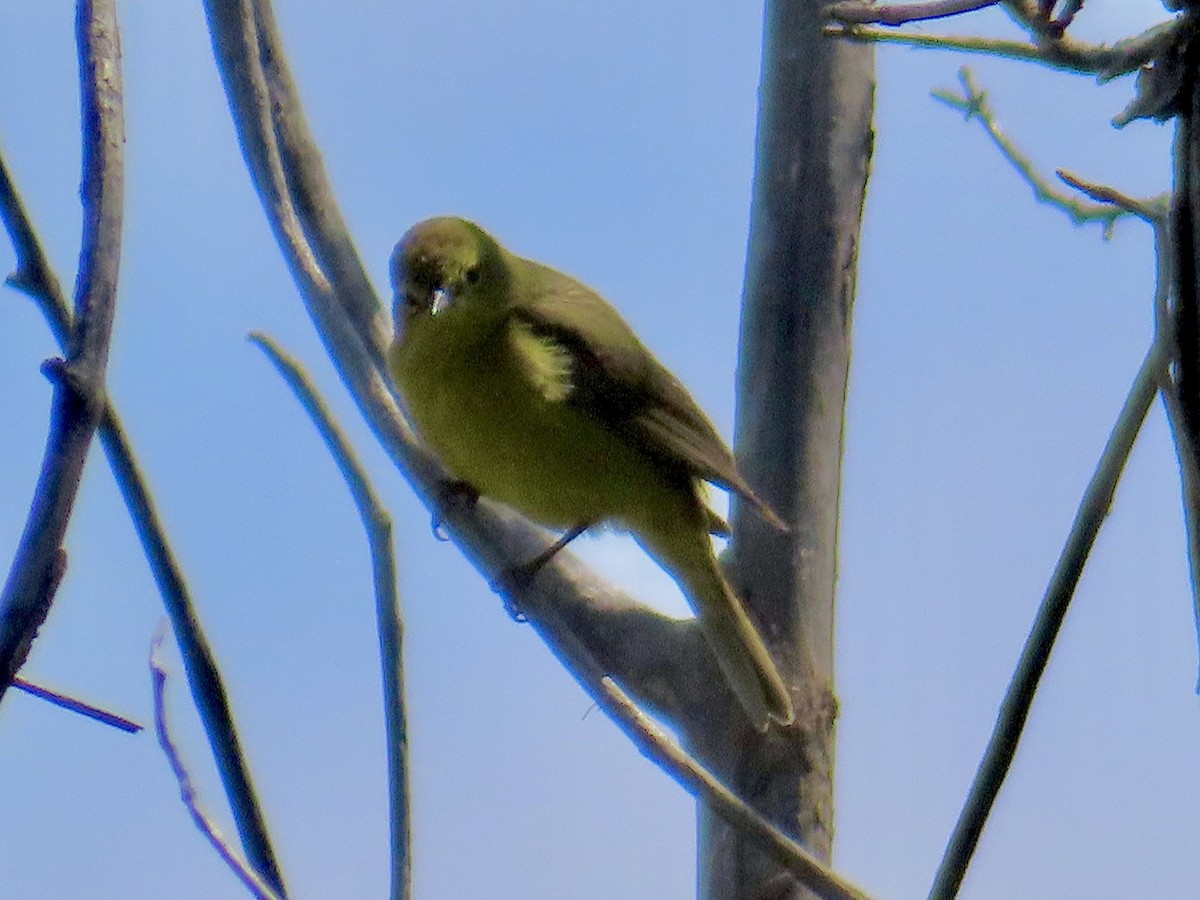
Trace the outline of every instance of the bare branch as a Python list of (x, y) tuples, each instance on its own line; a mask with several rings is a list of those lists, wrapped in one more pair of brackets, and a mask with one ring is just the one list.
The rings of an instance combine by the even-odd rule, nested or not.
[(214, 822), (202, 808), (186, 768), (170, 734), (165, 710), (165, 688), (167, 673), (161, 661), (161, 647), (164, 636), (166, 620), (157, 629), (152, 641), (149, 665), (151, 670), (156, 734), (178, 783), (182, 800), (197, 827), (209, 841), (222, 859), (258, 900), (281, 900), (281, 895), (272, 890), (228, 842)]
[[(1197, 638), (1200, 645), (1200, 450), (1197, 433), (1189, 426), (1177, 382), (1177, 362), (1164, 368), (1161, 374), (1160, 390), (1180, 466), (1181, 488), (1194, 619), (1197, 627)], [(1156, 228), (1156, 286), (1155, 317), (1158, 340), (1167, 348), (1169, 360), (1179, 360), (1179, 345), (1176, 334), (1180, 324), (1176, 314), (1177, 304), (1172, 303), (1176, 266), (1173, 229), (1167, 221)], [(1196, 690), (1200, 693), (1200, 675)]]
[(76, 287), (77, 318), (70, 336), (67, 358), (46, 367), (55, 382), (50, 433), (29, 517), (0, 599), (0, 698), (8, 687), (48, 611), (65, 562), (62, 544), (91, 440), (104, 407), (104, 382), (115, 303), (120, 250), (123, 197), (124, 131), (119, 39), (114, 0), (82, 0), (77, 11), (77, 38), (79, 47), (83, 136), (83, 233), (80, 266)]
[(1185, 17), (1177, 17), (1154, 26), (1139, 35), (1121, 41), (1111, 46), (1086, 44), (1064, 36), (1056, 38), (1044, 35), (1035, 43), (970, 36), (954, 36), (902, 33), (861, 25), (830, 24), (824, 29), (827, 35), (856, 41), (894, 44), (919, 48), (961, 51), (1042, 64), (1061, 71), (1098, 76), (1103, 81), (1138, 71), (1163, 55), (1177, 42), (1186, 22)]
[(930, 900), (954, 900), (987, 819), (1013, 761), (1030, 708), (1090, 551), (1110, 508), (1120, 478), (1142, 423), (1156, 394), (1167, 355), (1157, 338), (1140, 367), (1079, 507), (1002, 704), (995, 728), (943, 857), (929, 896)]
[[(110, 396), (106, 404), (99, 427), (100, 439), (169, 615), (185, 667), (188, 684), (199, 713), (242, 840), (256, 866), (279, 887), (283, 882), (238, 736), (216, 659), (204, 632), (181, 567), (172, 550), (140, 466)], [(18, 251), (19, 268), (10, 283), (30, 296), (40, 308), (61, 348), (66, 352), (73, 316), (5, 166), (0, 158), (0, 213)]]
[(411, 868), (407, 722), (402, 651), (404, 628), (400, 611), (392, 539), (392, 519), (376, 495), (363, 466), (325, 404), (296, 360), (281, 350), (272, 339), (260, 332), (250, 335), (251, 341), (261, 348), (284, 378), (314, 423), (334, 458), (352, 495), (367, 534), (371, 554), (382, 669), (388, 767), (391, 852), (391, 899), (407, 900), (411, 892)]
[(915, 21), (924, 21), (953, 16), (997, 5), (1002, 0), (924, 0), (920, 2), (894, 3), (870, 3), (863, 0), (841, 0), (828, 6), (823, 12), (824, 17), (846, 24), (876, 24), (896, 26)]
[(1169, 227), (1161, 232), (1158, 244), (1159, 268), (1170, 272), (1173, 292), (1160, 289), (1157, 310), (1160, 331), (1169, 341), (1171, 365), (1163, 393), (1181, 467), (1184, 511), (1195, 620), (1200, 640), (1200, 258), (1200, 106), (1200, 93), (1196, 81), (1200, 63), (1197, 47), (1193, 40), (1186, 61), (1187, 86), (1175, 146), (1175, 185)]
[(17, 257), (17, 269), (5, 280), (8, 285), (39, 300), (38, 304), (60, 347), (65, 352), (69, 340), (71, 313), (59, 282), (50, 266), (2, 156), (0, 156), (0, 213)]
[(608, 675), (586, 647), (567, 630), (561, 633), (567, 646), (561, 648), (562, 655), (572, 660), (571, 672), (578, 682), (645, 756), (661, 768), (678, 783), (745, 835), (819, 897), (840, 900), (865, 900), (869, 896), (835, 873), (798, 843), (764, 818), (670, 738), (641, 711), (618, 684)]
[(1111, 204), (1142, 219), (1153, 226), (1165, 224), (1169, 210), (1169, 195), (1165, 194), (1150, 198), (1134, 198), (1110, 186), (1089, 182), (1070, 172), (1061, 168), (1056, 170), (1056, 175), (1065, 183), (1097, 202)]
[(649, 717), (644, 714), (611, 678), (603, 677), (600, 683), (602, 694), (593, 697), (617, 723), (640, 751), (692, 794), (705, 802), (718, 814), (749, 837), (819, 897), (840, 900), (867, 900), (867, 894), (828, 868), (801, 845), (769, 822), (670, 739)]
[(131, 734), (141, 732), (143, 726), (131, 720), (61, 692), (49, 689), (19, 677), (14, 679), (11, 686), (60, 707)]
[(1094, 222), (1101, 224), (1105, 239), (1110, 238), (1116, 221), (1124, 216), (1134, 214), (1132, 210), (1112, 202), (1100, 203), (1087, 203), (1060, 190), (1039, 171), (1036, 166), (1004, 132), (998, 123), (985, 94), (977, 85), (969, 68), (963, 67), (958, 71), (963, 93), (959, 94), (943, 89), (931, 91), (932, 96), (954, 109), (963, 113), (966, 120), (978, 120), (995, 145), (1031, 188), (1038, 201), (1055, 207), (1065, 212), (1074, 224), (1079, 225)]

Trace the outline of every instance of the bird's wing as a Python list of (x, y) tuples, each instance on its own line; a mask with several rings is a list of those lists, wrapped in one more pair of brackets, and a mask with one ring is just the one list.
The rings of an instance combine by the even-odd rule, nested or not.
[(571, 361), (570, 389), (562, 399), (600, 418), (607, 425), (619, 431), (646, 454), (669, 467), (734, 491), (753, 504), (771, 523), (786, 527), (740, 476), (731, 452), (678, 379), (655, 359), (616, 310), (591, 289), (567, 275), (531, 261), (523, 261), (529, 268), (511, 315), (523, 330), (567, 352)]

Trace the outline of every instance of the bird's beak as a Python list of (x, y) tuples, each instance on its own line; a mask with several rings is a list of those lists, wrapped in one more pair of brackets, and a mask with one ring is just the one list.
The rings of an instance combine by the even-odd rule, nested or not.
[(446, 287), (438, 287), (432, 293), (430, 300), (430, 314), (435, 317), (450, 307), (453, 302), (453, 295)]

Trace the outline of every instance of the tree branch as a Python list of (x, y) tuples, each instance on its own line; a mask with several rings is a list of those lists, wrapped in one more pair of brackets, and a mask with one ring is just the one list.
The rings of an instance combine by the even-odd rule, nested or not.
[[(1200, 448), (1197, 435), (1190, 427), (1183, 405), (1177, 381), (1179, 349), (1176, 333), (1181, 325), (1177, 314), (1178, 304), (1173, 302), (1173, 286), (1179, 283), (1173, 275), (1177, 267), (1173, 229), (1169, 221), (1163, 221), (1155, 230), (1157, 281), (1155, 309), (1157, 339), (1168, 349), (1169, 363), (1162, 372), (1160, 390), (1180, 466), (1181, 489), (1194, 620), (1196, 624), (1198, 645), (1200, 645)], [(1196, 690), (1200, 693), (1200, 675)]]
[[(1117, 219), (1134, 214), (1146, 219), (1150, 214), (1151, 204), (1148, 200), (1137, 204), (1109, 188), (1104, 203), (1089, 203), (1062, 191), (1040, 172), (1033, 162), (1001, 128), (984, 92), (978, 86), (970, 69), (964, 66), (958, 70), (963, 93), (958, 94), (945, 89), (937, 89), (931, 92), (934, 98), (964, 114), (965, 120), (977, 120), (1004, 157), (1029, 185), (1038, 201), (1060, 209), (1077, 225), (1096, 222), (1101, 225), (1105, 239), (1110, 238)], [(1080, 190), (1093, 193), (1100, 189), (1077, 180), (1073, 181), (1062, 179)]]
[(24, 692), (62, 708), (128, 733), (135, 734), (141, 731), (143, 726), (127, 718), (83, 701), (59, 691), (52, 690), (22, 678), (18, 677), (13, 679), (12, 686)]
[(9, 686), (49, 608), (66, 563), (62, 544), (91, 440), (104, 407), (104, 382), (115, 303), (120, 251), (123, 196), (124, 128), (118, 28), (113, 0), (82, 0), (77, 11), (77, 38), (79, 46), (83, 143), (83, 233), (80, 266), (76, 287), (77, 318), (71, 331), (66, 362), (56, 361), (44, 367), (55, 383), (50, 432), (29, 516), (0, 599), (0, 699)]
[(930, 900), (954, 900), (987, 820), (1015, 756), (1028, 713), (1092, 546), (1109, 511), (1121, 475), (1143, 421), (1156, 394), (1167, 356), (1157, 338), (1143, 361), (1080, 504), (1002, 704), (994, 730), (943, 857), (929, 896)]
[(1087, 44), (1064, 36), (1055, 37), (1044, 35), (1034, 43), (972, 36), (951, 36), (903, 33), (857, 24), (830, 24), (825, 27), (825, 34), (858, 42), (887, 43), (926, 49), (952, 50), (1038, 63), (1066, 72), (1095, 75), (1102, 80), (1108, 80), (1140, 70), (1165, 54), (1178, 41), (1183, 30), (1190, 24), (1185, 17), (1177, 17), (1156, 25), (1136, 36), (1118, 42), (1112, 46)]
[(179, 786), (181, 799), (197, 827), (208, 840), (222, 859), (251, 893), (259, 900), (281, 900), (282, 895), (276, 893), (225, 839), (220, 830), (200, 805), (195, 789), (179, 752), (169, 732), (165, 704), (165, 688), (167, 673), (161, 661), (161, 647), (165, 630), (165, 619), (152, 640), (149, 664), (151, 670), (155, 728), (157, 737)]
[(1165, 256), (1175, 294), (1160, 291), (1159, 313), (1160, 327), (1170, 341), (1171, 365), (1163, 392), (1181, 467), (1182, 490), (1195, 620), (1200, 641), (1200, 268), (1200, 110), (1200, 87), (1196, 86), (1200, 69), (1200, 48), (1194, 40), (1188, 47), (1184, 61), (1186, 91), (1175, 142), (1175, 185), (1169, 227), (1161, 232), (1159, 244), (1160, 267)]
[[(241, 839), (255, 865), (282, 892), (282, 878), (233, 719), (216, 658), (204, 632), (181, 567), (172, 550), (145, 479), (111, 398), (107, 398), (99, 429), (100, 439), (169, 615), (184, 664), (189, 687), (203, 724)], [(17, 250), (18, 269), (8, 283), (27, 294), (38, 305), (61, 348), (65, 353), (72, 329), (72, 313), (1, 157), (0, 160), (0, 214)]]
[(390, 514), (378, 499), (362, 465), (327, 407), (296, 360), (284, 352), (266, 334), (254, 333), (249, 337), (267, 356), (285, 380), (315, 425), (335, 460), (352, 495), (367, 535), (371, 555), (382, 670), (389, 794), (389, 820), (391, 844), (391, 899), (407, 900), (411, 892), (410, 823), (407, 722), (402, 651), (404, 628), (399, 606)]
[[(685, 746), (728, 781), (733, 790), (790, 833), (817, 858), (830, 859), (834, 830), (833, 780), (837, 714), (834, 629), (845, 414), (860, 231), (873, 138), (875, 60), (872, 48), (824, 38), (823, 0), (769, 0), (765, 6), (754, 175), (739, 335), (735, 445), (739, 469), (792, 528), (787, 534), (774, 531), (740, 503), (732, 509), (734, 536), (725, 558), (733, 585), (752, 613), (793, 696), (796, 724), (761, 736), (736, 732), (736, 724), (716, 718), (684, 735)], [(803, 896), (788, 874), (704, 806), (700, 824), (700, 895), (708, 900), (770, 895)]]
[(822, 16), (846, 24), (879, 24), (893, 27), (915, 21), (926, 21), (953, 16), (997, 5), (1002, 0), (924, 0), (920, 2), (896, 3), (869, 3), (862, 0), (841, 0), (826, 7)]

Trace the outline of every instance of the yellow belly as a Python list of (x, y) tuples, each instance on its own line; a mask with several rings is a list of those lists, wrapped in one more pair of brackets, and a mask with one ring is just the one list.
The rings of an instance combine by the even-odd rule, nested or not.
[(415, 426), (453, 476), (469, 483), (482, 494), (510, 505), (531, 518), (555, 529), (612, 519), (622, 525), (635, 525), (650, 508), (662, 513), (697, 505), (693, 487), (668, 477), (645, 454), (608, 429), (602, 422), (561, 399), (548, 399), (546, 390), (532, 382), (505, 335), (473, 346), (457, 347), (454, 342), (425, 340), (431, 335), (413, 334), (392, 353), (393, 370)]

